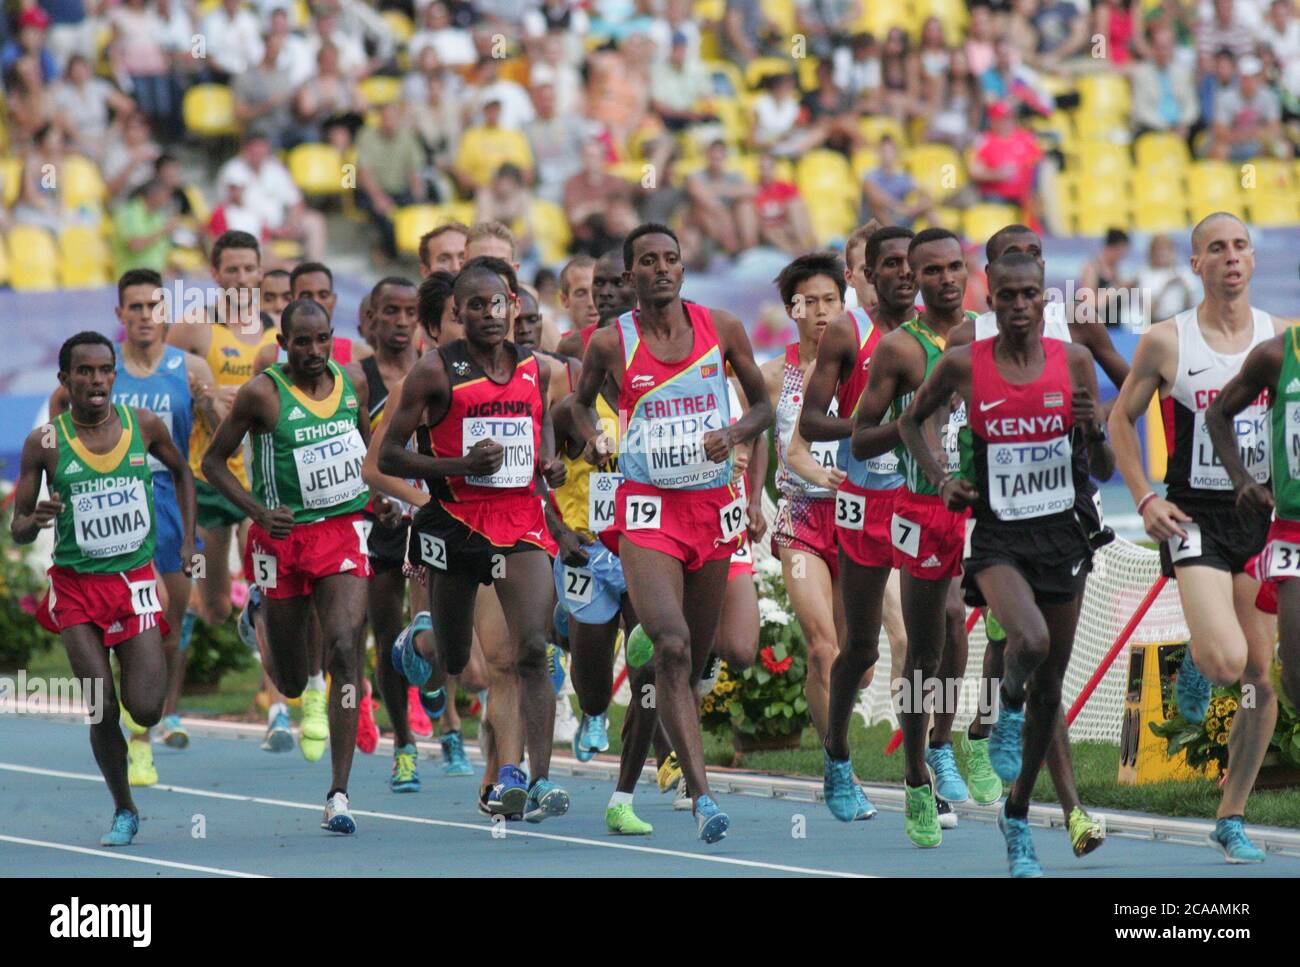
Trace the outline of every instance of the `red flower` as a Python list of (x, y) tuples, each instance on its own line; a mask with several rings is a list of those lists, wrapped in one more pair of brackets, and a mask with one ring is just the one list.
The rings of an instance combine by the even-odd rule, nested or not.
[(26, 613), (30, 615), (35, 615), (38, 608), (39, 604), (34, 595), (29, 593), (23, 596), (19, 602), (20, 608)]
[(781, 674), (788, 670), (792, 664), (792, 657), (788, 656), (779, 662), (775, 660), (774, 649), (771, 646), (761, 649), (760, 654), (761, 660), (763, 665), (766, 670), (773, 674)]

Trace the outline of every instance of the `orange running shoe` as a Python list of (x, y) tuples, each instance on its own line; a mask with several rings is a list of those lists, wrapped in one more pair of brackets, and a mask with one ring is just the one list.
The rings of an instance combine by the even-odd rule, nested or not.
[(371, 695), (371, 687), (368, 679), (365, 683), (365, 695), (360, 704), (356, 743), (357, 749), (366, 754), (373, 754), (377, 748), (379, 737), (379, 731), (374, 718), (375, 703)]
[(427, 738), (433, 735), (433, 725), (423, 708), (420, 698), (419, 691), (415, 686), (411, 686), (408, 691), (407, 708), (409, 728), (414, 735), (421, 738)]

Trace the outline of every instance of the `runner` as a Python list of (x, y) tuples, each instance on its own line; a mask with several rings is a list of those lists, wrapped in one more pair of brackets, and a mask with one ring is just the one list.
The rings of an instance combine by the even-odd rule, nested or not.
[[(966, 513), (948, 510), (906, 449), (901, 446), (897, 419), (939, 360), (947, 335), (967, 317), (962, 308), (967, 268), (959, 239), (946, 229), (932, 228), (917, 234), (908, 245), (908, 259), (926, 310), (880, 340), (872, 359), (867, 387), (857, 405), (852, 448), (855, 459), (869, 459), (897, 447), (905, 487), (896, 496), (889, 526), (895, 561), (902, 572), (901, 599), (908, 644), (898, 708), (905, 753), (905, 830), (917, 847), (935, 848), (943, 841), (936, 797), (946, 803), (966, 801), (970, 793), (952, 754), (950, 732), (956, 712), (952, 682), (963, 678), (966, 664), (965, 609), (951, 579), (959, 574)], [(941, 442), (949, 464), (956, 468), (956, 441), (951, 424), (964, 422), (964, 414), (943, 412), (926, 427), (936, 443)], [(928, 694), (927, 682), (937, 679), (942, 688), (939, 696)], [(880, 424), (888, 411), (894, 420)]]
[[(557, 347), (557, 352), (563, 355), (580, 359), (584, 354), (591, 335), (597, 328), (611, 324), (618, 317), (610, 313), (616, 306), (632, 306), (636, 297), (627, 274), (624, 270), (621, 250), (612, 249), (594, 263), (590, 290), (597, 317), (596, 321), (580, 327), (576, 326), (564, 335)], [(584, 256), (574, 260), (570, 265), (576, 262)]]
[(260, 305), (264, 326), (278, 328), (283, 310), (292, 299), (292, 286), (289, 272), (284, 269), (272, 269), (263, 274), (259, 288)]
[[(151, 456), (174, 481), (182, 523), (179, 553), (181, 571), (188, 574), (195, 551), (195, 502), (192, 475), (163, 422), (150, 411), (111, 402), (116, 374), (116, 355), (111, 342), (97, 332), (82, 332), (65, 341), (59, 352), (59, 383), (68, 391), (69, 411), (31, 432), (24, 444), (15, 492), (11, 534), (18, 545), (32, 544), (41, 529), (55, 527), (55, 543), (49, 590), (37, 610), (38, 622), (61, 637), (74, 675), (86, 684), (91, 747), (114, 802), (113, 825), (100, 841), (103, 846), (129, 846), (139, 829), (139, 814), (132, 797), (128, 775), (128, 750), (119, 725), (121, 710), (145, 730), (159, 722), (167, 698), (169, 675), (161, 638), (169, 631), (161, 614), (154, 564), (157, 528)], [(121, 676), (120, 695), (115, 689), (109, 649), (116, 650)], [(48, 499), (39, 500), (43, 481), (48, 487)]]
[[(501, 766), (487, 806), (495, 816), (520, 813), (534, 823), (568, 811), (568, 794), (548, 779), (555, 704), (546, 672), (546, 631), (554, 604), (546, 554), (554, 551), (535, 486), (563, 483), (563, 464), (552, 457), (553, 438), (546, 412), (546, 375), (528, 350), (519, 350), (510, 341), (509, 289), (497, 271), (471, 260), (455, 280), (455, 314), (465, 328), (465, 339), (441, 345), (411, 369), (379, 454), (379, 469), (386, 474), (427, 479), (433, 497), (414, 518), (409, 556), (431, 567), (429, 600), (434, 642), (414, 638), (396, 649), (414, 685), (463, 671), (470, 658), (474, 609), (479, 584), (494, 584), (504, 612), (508, 634), (504, 641), (482, 641), (490, 668), (492, 696), (488, 711)], [(400, 444), (418, 429), (420, 453), (412, 453)], [(532, 781), (518, 768), (527, 747)], [(497, 708), (521, 710), (522, 716), (494, 717)], [(431, 424), (419, 424), (427, 409)]]
[[(772, 422), (772, 408), (741, 323), (732, 314), (681, 301), (683, 270), (677, 238), (667, 227), (647, 222), (633, 231), (624, 242), (624, 263), (636, 288), (638, 309), (620, 316), (617, 327), (594, 333), (589, 342), (573, 412), (579, 434), (591, 445), (589, 460), (596, 466), (607, 462), (613, 447), (588, 414), (607, 376), (620, 384), (619, 411), (629, 415), (618, 459), (625, 479), (618, 491), (614, 524), (601, 535), (607, 546), (616, 539), (632, 603), (655, 651), (656, 707), (677, 755), (692, 795), (701, 839), (711, 844), (725, 836), (730, 820), (712, 798), (704, 767), (697, 698), (693, 690), (714, 644), (725, 589), (727, 562), (746, 523), (745, 501), (731, 485), (731, 449), (758, 436)], [(752, 404), (749, 412), (733, 425), (729, 420), (725, 366), (730, 364)]]
[[(161, 276), (152, 270), (142, 269), (127, 271), (118, 281), (119, 302), (115, 312), (126, 333), (117, 358), (112, 403), (150, 410), (163, 422), (183, 459), (187, 459), (192, 421), (197, 413), (213, 427), (221, 420), (215, 402), (215, 378), (204, 361), (165, 344), (165, 319)], [(184, 653), (179, 648), (180, 633), (191, 590), (189, 572), (182, 568), (181, 548), (183, 537), (175, 480), (155, 457), (148, 460), (153, 479), (157, 545), (153, 566), (162, 579), (166, 599), (164, 615), (168, 629), (161, 642), (167, 659), (168, 684), (161, 728), (163, 742), (171, 748), (185, 749), (190, 739), (176, 710), (185, 671)], [(148, 730), (136, 728), (127, 720), (131, 735), (129, 776), (132, 785), (153, 785), (157, 780)], [(49, 408), (51, 418), (68, 410), (68, 391), (62, 384), (52, 395)]]
[(420, 238), (418, 249), (420, 278), (424, 279), (436, 272), (447, 272), (454, 276), (460, 271), (466, 258), (465, 251), (469, 228), (460, 222), (452, 221), (437, 227), (426, 233)]
[[(561, 305), (568, 315), (569, 328), (561, 340), (570, 338), (573, 334), (598, 325), (601, 317), (599, 310), (595, 303), (593, 288), (596, 261), (588, 255), (576, 255), (565, 264), (559, 273), (560, 299)], [(579, 355), (570, 341), (568, 355)], [(621, 275), (623, 270), (620, 256), (618, 268)]]
[[(845, 638), (828, 672), (814, 681), (811, 662), (808, 685), (810, 709), (819, 691), (825, 697), (824, 798), (833, 815), (845, 822), (870, 819), (877, 811), (853, 777), (847, 733), (860, 688), (877, 661), (882, 620), (896, 667), (890, 681), (900, 679), (906, 647), (888, 527), (895, 496), (902, 483), (894, 455), (886, 453), (865, 462), (854, 458), (850, 445), (851, 416), (867, 382), (870, 361), (882, 337), (913, 316), (916, 287), (906, 253), (914, 233), (905, 228), (889, 227), (868, 232), (870, 225), (853, 233), (846, 245), (846, 278), (861, 303), (875, 302), (874, 315), (861, 308), (848, 309), (828, 324), (817, 345), (816, 362), (804, 382), (804, 399), (785, 459), (793, 466), (801, 466), (800, 452), (810, 456), (802, 472), (809, 481), (823, 472), (822, 487), (836, 490), (835, 537)], [(807, 442), (837, 445), (836, 472), (823, 469), (823, 457), (813, 461)]]
[[(283, 313), (280, 342), (289, 357), (241, 387), (229, 416), (217, 430), (202, 466), (218, 491), (252, 520), (244, 565), (263, 593), (269, 672), (278, 689), (290, 698), (305, 694), (315, 666), (311, 652), (312, 625), (308, 610), (317, 612), (332, 687), (328, 699), (328, 730), (333, 775), (321, 828), (346, 835), (356, 831), (346, 792), (355, 745), (364, 654), (362, 640), (370, 567), (362, 512), (369, 495), (359, 472), (369, 436), (367, 382), (358, 364), (343, 368), (331, 360), (332, 327), (325, 309), (310, 299), (293, 300)], [(223, 462), (249, 432), (253, 440), (253, 495), (246, 491)], [(303, 738), (311, 737), (304, 717)]]
[[(1147, 535), (1160, 543), (1163, 573), (1175, 578), (1191, 639), (1176, 681), (1177, 709), (1190, 723), (1202, 722), (1214, 684), (1227, 685), (1237, 681), (1256, 690), (1254, 705), (1242, 705), (1235, 717), (1228, 746), (1232, 765), (1225, 781), (1213, 838), (1230, 863), (1261, 862), (1265, 856), (1245, 834), (1243, 812), (1274, 728), (1277, 701), (1268, 674), (1276, 633), (1276, 620), (1253, 607), (1259, 585), (1245, 570), (1247, 562), (1265, 546), (1270, 515), (1249, 501), (1234, 507), (1233, 483), (1204, 434), (1205, 410), (1240, 367), (1250, 351), (1291, 324), (1249, 305), (1249, 285), (1254, 267), (1254, 251), (1247, 227), (1232, 214), (1217, 212), (1201, 220), (1192, 231), (1191, 270), (1201, 278), (1205, 294), (1199, 306), (1152, 326), (1139, 340), (1131, 372), (1110, 415), (1109, 428), (1118, 467), (1142, 517)], [(1136, 425), (1156, 393), (1160, 394), (1169, 453), (1166, 497), (1160, 498), (1147, 481)], [(1247, 455), (1246, 467), (1257, 484), (1268, 484), (1270, 471), (1267, 401), (1261, 397), (1240, 411), (1235, 422), (1237, 445)]]
[[(1032, 788), (1061, 716), (1061, 685), (1069, 660), (1092, 552), (1075, 510), (1072, 433), (1078, 427), (1084, 446), (1104, 439), (1096, 408), (1097, 388), (1092, 354), (1086, 349), (1042, 337), (1044, 294), (1043, 265), (1029, 253), (1006, 254), (989, 268), (989, 289), (998, 324), (998, 336), (945, 352), (897, 422), (913, 463), (950, 512), (973, 510), (964, 552), (966, 601), (974, 606), (991, 606), (1007, 633), (1005, 670), (1000, 689), (1000, 712), (990, 740), (991, 760), (1001, 779), (1015, 783), (999, 816), (1013, 878), (1042, 876), (1027, 822)], [(971, 422), (963, 436), (961, 473), (938, 460), (922, 429), (936, 412), (947, 418), (954, 393), (961, 395)], [(930, 275), (930, 265), (918, 258), (922, 279)]]

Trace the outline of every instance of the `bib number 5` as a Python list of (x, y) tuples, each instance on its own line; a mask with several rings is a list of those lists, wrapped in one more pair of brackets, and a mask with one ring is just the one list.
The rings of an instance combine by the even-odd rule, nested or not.
[(257, 553), (253, 553), (251, 557), (253, 565), (255, 583), (264, 590), (277, 588), (277, 561), (273, 555)]
[(662, 498), (658, 496), (636, 495), (628, 495), (626, 502), (626, 518), (625, 525), (627, 530), (650, 529), (658, 529), (660, 525)]

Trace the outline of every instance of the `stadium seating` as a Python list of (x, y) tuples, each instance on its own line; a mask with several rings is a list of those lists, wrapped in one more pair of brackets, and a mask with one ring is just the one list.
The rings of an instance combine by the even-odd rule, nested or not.
[(67, 155), (60, 166), (57, 175), (61, 180), (60, 188), (64, 208), (71, 210), (87, 206), (98, 207), (107, 201), (107, 190), (97, 165), (89, 159), (78, 155)]
[(58, 239), (58, 268), (60, 284), (63, 288), (91, 288), (108, 284), (110, 280), (111, 255), (100, 234), (93, 229), (81, 226), (72, 226), (63, 230)]
[(7, 240), (10, 266), (10, 283), (16, 291), (52, 291), (58, 288), (58, 251), (53, 236), (44, 229), (27, 225), (17, 225), (9, 231)]
[(1181, 175), (1191, 163), (1190, 154), (1186, 142), (1175, 134), (1160, 132), (1149, 132), (1139, 137), (1134, 146), (1136, 167), (1145, 172), (1175, 173)]
[(904, 128), (895, 118), (888, 116), (868, 116), (860, 119), (859, 126), (861, 132), (871, 146), (876, 146), (883, 135), (888, 134), (900, 149), (907, 147), (910, 142), (907, 132)]
[(803, 156), (796, 165), (796, 185), (807, 200), (816, 197), (842, 198), (847, 201), (856, 201), (860, 193), (849, 163), (841, 154), (826, 150), (814, 150)]
[(533, 202), (532, 213), (532, 220), (536, 241), (543, 264), (554, 265), (566, 261), (568, 248), (571, 241), (571, 231), (563, 209), (553, 202), (538, 199)]
[(768, 57), (761, 57), (753, 60), (745, 68), (744, 77), (747, 89), (752, 92), (760, 89), (763, 80), (769, 76), (789, 74), (795, 71), (795, 63), (784, 58)]
[(1244, 218), (1239, 182), (1240, 174), (1237, 167), (1227, 162), (1204, 160), (1195, 162), (1188, 170), (1187, 178), (1192, 218), (1195, 222), (1216, 211), (1225, 211)]
[(419, 238), (431, 229), (453, 219), (445, 206), (428, 204), (402, 206), (394, 212), (392, 218), (398, 251), (405, 254), (418, 254)]
[(904, 166), (920, 188), (937, 201), (947, 197), (962, 187), (966, 180), (963, 162), (956, 150), (949, 145), (938, 143), (924, 143), (907, 150), (904, 156)]
[(304, 194), (317, 196), (336, 195), (343, 192), (343, 161), (340, 152), (332, 145), (320, 143), (309, 143), (296, 146), (288, 153), (287, 166), (294, 183)]
[(972, 206), (964, 211), (962, 219), (962, 233), (972, 243), (983, 244), (994, 233), (1006, 225), (1020, 221), (1018, 209), (1013, 205), (981, 203)]
[(16, 202), (21, 190), (22, 170), (23, 166), (21, 158), (14, 156), (0, 158), (0, 179), (3, 183), (3, 203), (6, 208), (11, 208)]
[(182, 110), (185, 126), (193, 134), (203, 137), (225, 137), (239, 133), (239, 126), (235, 119), (233, 94), (226, 85), (210, 84), (199, 84), (189, 89), (184, 96)]
[(399, 78), (379, 75), (373, 75), (360, 82), (360, 90), (367, 103), (373, 108), (382, 106), (400, 100), (402, 82)]

